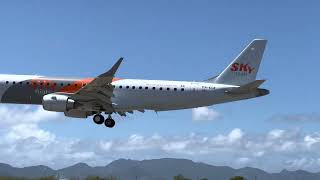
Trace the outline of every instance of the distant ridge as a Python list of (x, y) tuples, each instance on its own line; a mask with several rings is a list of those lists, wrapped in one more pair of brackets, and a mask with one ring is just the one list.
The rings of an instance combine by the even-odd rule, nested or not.
[(119, 177), (121, 179), (135, 179), (136, 177), (140, 180), (171, 180), (176, 175), (181, 174), (194, 180), (204, 177), (208, 178), (210, 180), (227, 180), (231, 177), (238, 175), (243, 176), (247, 179), (268, 180), (320, 180), (320, 173), (313, 173), (301, 170), (291, 171), (284, 170), (278, 173), (269, 173), (259, 169), (248, 167), (237, 169), (225, 166), (215, 166), (202, 163), (197, 163), (190, 160), (182, 159), (177, 159), (165, 158), (163, 159), (156, 159), (139, 161), (122, 159), (116, 160), (105, 166), (97, 167), (92, 167), (84, 163), (80, 163), (58, 170), (54, 170), (46, 166), (33, 166), (22, 168), (13, 167), (7, 164), (0, 163), (0, 176), (7, 176), (26, 177), (30, 178), (48, 176), (62, 176), (66, 178), (76, 177), (77, 178), (83, 178), (90, 175), (101, 176), (108, 176), (110, 175)]

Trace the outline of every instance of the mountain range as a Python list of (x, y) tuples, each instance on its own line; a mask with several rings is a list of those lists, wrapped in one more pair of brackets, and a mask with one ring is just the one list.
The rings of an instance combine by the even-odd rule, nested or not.
[(237, 169), (225, 166), (215, 166), (184, 159), (179, 159), (165, 158), (161, 159), (144, 160), (140, 161), (123, 159), (116, 160), (105, 166), (92, 167), (84, 163), (80, 163), (61, 169), (55, 170), (43, 165), (20, 168), (13, 167), (7, 164), (0, 163), (0, 176), (29, 177), (27, 178), (50, 176), (57, 176), (67, 178), (83, 178), (91, 175), (104, 177), (112, 175), (125, 180), (137, 179), (140, 180), (171, 180), (175, 176), (179, 174), (194, 180), (200, 179), (204, 177), (210, 180), (227, 180), (234, 176), (242, 176), (249, 180), (320, 180), (320, 173), (313, 173), (301, 170), (291, 171), (284, 170), (278, 173), (269, 173), (259, 169), (248, 167)]

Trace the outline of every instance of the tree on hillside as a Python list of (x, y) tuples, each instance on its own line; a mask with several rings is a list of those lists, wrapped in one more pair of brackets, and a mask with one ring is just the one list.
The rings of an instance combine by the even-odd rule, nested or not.
[(50, 177), (44, 177), (37, 179), (40, 180), (55, 180), (57, 179), (53, 176), (48, 176)]
[(104, 177), (102, 178), (103, 177), (94, 176), (93, 176), (86, 177), (86, 180), (118, 180), (118, 178), (113, 176)]
[(240, 176), (236, 176), (234, 177), (233, 177), (229, 180), (244, 180), (244, 177)]
[(103, 179), (97, 176), (88, 176), (88, 178), (87, 176), (85, 180), (101, 180)]
[(174, 176), (173, 180), (191, 180), (189, 178), (182, 176), (184, 175), (178, 174), (180, 175)]
[(28, 180), (25, 178), (11, 177), (2, 176), (1, 175), (0, 180)]
[(118, 180), (118, 178), (114, 176), (108, 176), (108, 178), (107, 176), (105, 180)]
[(30, 178), (16, 177), (4, 177), (0, 176), (0, 180), (55, 180), (57, 179), (53, 176), (46, 177), (36, 178)]

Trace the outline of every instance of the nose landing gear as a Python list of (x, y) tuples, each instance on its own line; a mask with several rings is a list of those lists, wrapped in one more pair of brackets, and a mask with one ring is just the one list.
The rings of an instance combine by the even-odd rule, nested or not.
[(111, 128), (113, 128), (115, 126), (115, 122), (112, 118), (110, 114), (109, 114), (107, 119), (104, 119), (104, 118), (101, 114), (97, 114), (93, 116), (93, 119), (94, 123), (99, 124), (99, 125), (104, 123), (106, 127)]

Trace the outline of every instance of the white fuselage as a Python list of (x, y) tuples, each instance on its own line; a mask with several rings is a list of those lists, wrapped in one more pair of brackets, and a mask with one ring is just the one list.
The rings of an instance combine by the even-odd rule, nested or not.
[[(257, 90), (242, 94), (228, 94), (225, 92), (240, 86), (200, 82), (176, 81), (152, 80), (126, 79), (117, 79), (112, 82), (114, 88), (111, 100), (113, 108), (117, 111), (123, 112), (137, 110), (151, 110), (160, 111), (173, 110), (205, 106), (255, 97), (259, 96), (259, 92)], [(81, 79), (51, 78), (40, 76), (8, 75), (0, 75), (0, 94), (2, 103), (31, 104), (37, 104), (41, 105), (43, 96), (53, 93), (66, 92), (71, 93), (76, 91), (83, 87), (92, 80)], [(84, 108), (83, 111), (93, 111), (96, 109), (88, 108)]]
[(215, 104), (249, 98), (251, 97), (255, 97), (256, 94), (252, 93), (238, 96), (232, 96), (225, 94), (225, 91), (230, 89), (240, 87), (236, 86), (221, 84), (217, 84), (201, 82), (175, 81), (150, 80), (123, 79), (112, 83), (115, 87), (114, 92), (114, 97), (112, 97), (112, 101), (114, 104), (115, 109), (124, 111), (131, 110), (138, 110), (149, 109), (159, 111), (180, 109), (191, 108)]

